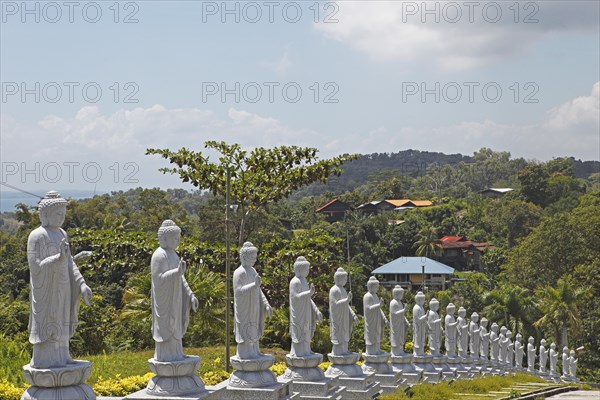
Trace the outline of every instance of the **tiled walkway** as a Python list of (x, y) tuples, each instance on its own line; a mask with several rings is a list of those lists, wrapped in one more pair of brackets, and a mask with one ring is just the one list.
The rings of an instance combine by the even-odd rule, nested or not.
[(547, 398), (547, 400), (600, 400), (600, 391), (575, 391), (571, 392), (564, 393)]

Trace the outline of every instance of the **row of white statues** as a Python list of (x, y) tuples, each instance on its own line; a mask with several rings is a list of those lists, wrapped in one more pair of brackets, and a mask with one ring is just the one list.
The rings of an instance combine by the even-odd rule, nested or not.
[[(23, 395), (22, 400), (55, 399), (95, 399), (94, 393), (85, 382), (91, 371), (91, 362), (71, 359), (68, 342), (75, 332), (80, 296), (89, 305), (92, 294), (75, 263), (70, 251), (67, 234), (61, 227), (65, 219), (67, 202), (57, 192), (49, 192), (38, 206), (42, 225), (30, 233), (27, 249), (31, 280), (30, 342), (34, 345), (31, 363), (24, 367), (25, 377), (32, 386)], [(183, 354), (182, 338), (187, 329), (190, 310), (198, 310), (198, 300), (185, 279), (186, 263), (178, 257), (176, 251), (182, 231), (173, 221), (165, 220), (158, 231), (159, 247), (151, 257), (152, 291), (152, 334), (156, 344), (154, 358), (149, 361), (150, 369), (157, 375), (148, 383), (147, 393), (158, 396), (207, 393), (203, 383), (194, 373), (200, 365), (200, 358)], [(488, 333), (486, 320), (473, 313), (468, 323), (465, 308), (460, 307), (455, 320), (455, 305), (448, 304), (444, 320), (438, 314), (439, 302), (432, 298), (427, 312), (424, 307), (425, 295), (419, 291), (412, 313), (414, 358), (424, 357), (426, 341), (432, 356), (440, 356), (443, 335), (445, 339), (446, 358), (475, 358), (520, 367), (526, 350), (528, 370), (533, 373), (536, 357), (539, 353), (539, 373), (545, 373), (548, 358), (551, 375), (556, 373), (558, 355), (553, 342), (547, 350), (543, 339), (537, 350), (530, 336), (526, 349), (518, 333), (513, 344), (511, 331), (494, 323)], [(359, 320), (351, 306), (352, 294), (344, 289), (349, 275), (340, 267), (334, 274), (334, 284), (329, 293), (330, 336), (333, 350), (328, 356), (333, 364), (324, 376), (318, 366), (323, 356), (312, 352), (311, 343), (317, 324), (323, 317), (312, 299), (316, 289), (307, 280), (311, 263), (299, 256), (294, 265), (295, 276), (291, 280), (289, 288), (291, 351), (287, 358), (289, 368), (286, 377), (299, 380), (312, 381), (334, 378), (338, 375), (358, 376), (362, 373), (355, 364), (359, 355), (348, 350), (353, 327)], [(272, 309), (261, 288), (261, 279), (254, 267), (259, 250), (249, 242), (240, 249), (241, 264), (233, 273), (234, 313), (234, 331), (237, 348), (236, 354), (231, 360), (234, 371), (227, 385), (227, 390), (241, 390), (236, 396), (243, 398), (243, 391), (254, 388), (286, 386), (269, 369), (274, 360), (272, 356), (261, 353), (259, 343), (264, 331), (266, 317), (271, 317)], [(372, 276), (367, 283), (368, 292), (363, 297), (365, 352), (363, 356), (367, 365), (382, 373), (391, 372), (387, 367), (387, 360), (406, 356), (404, 349), (410, 324), (406, 316), (406, 306), (401, 302), (405, 291), (399, 286), (394, 287), (388, 320), (378, 296), (379, 282)], [(563, 377), (576, 378), (577, 361), (574, 352), (564, 348), (562, 357)], [(386, 325), (390, 330), (391, 356), (381, 351), (381, 345)], [(333, 390), (329, 381), (325, 390)]]

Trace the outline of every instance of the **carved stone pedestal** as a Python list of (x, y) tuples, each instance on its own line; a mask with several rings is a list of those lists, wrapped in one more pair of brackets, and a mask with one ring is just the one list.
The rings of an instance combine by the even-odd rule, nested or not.
[(230, 358), (231, 364), (234, 370), (226, 385), (224, 383), (208, 389), (212, 391), (210, 399), (237, 400), (281, 400), (293, 398), (290, 389), (290, 383), (287, 379), (278, 381), (274, 373), (269, 368), (274, 364), (274, 356), (265, 354), (258, 358), (254, 359), (241, 359), (236, 356)]
[(374, 373), (369, 374), (365, 374), (359, 365), (355, 364), (361, 355), (352, 352), (344, 355), (338, 355), (328, 354), (328, 359), (332, 364), (325, 373), (325, 376), (329, 378), (339, 378), (339, 385), (346, 387), (346, 391), (344, 395), (344, 399), (361, 399), (376, 398), (381, 393), (380, 384), (374, 380)]
[(434, 357), (430, 355), (426, 355), (424, 356), (413, 356), (413, 363), (416, 369), (422, 371), (422, 381), (429, 383), (439, 383), (442, 379), (442, 375), (441, 371), (436, 370), (432, 362)]
[(326, 378), (324, 372), (317, 366), (322, 362), (323, 356), (316, 353), (309, 356), (299, 357), (288, 355), (286, 357), (286, 363), (288, 367), (285, 372), (278, 380), (283, 383), (288, 381), (290, 385), (290, 391), (298, 395), (293, 398), (303, 399), (341, 399), (346, 388), (338, 386), (338, 378)]
[(184, 398), (197, 399), (205, 398), (209, 394), (202, 381), (195, 373), (199, 368), (201, 361), (200, 356), (186, 356), (182, 361), (160, 362), (152, 358), (148, 361), (150, 370), (156, 375), (149, 381), (147, 388), (132, 394), (125, 397), (126, 400), (148, 400), (152, 399), (173, 400)]
[(413, 359), (413, 355), (408, 354), (400, 356), (391, 355), (391, 365), (394, 371), (401, 372), (403, 377), (402, 383), (403, 385), (412, 386), (417, 384), (421, 381), (422, 377), (422, 371), (416, 369), (412, 363)]
[(558, 373), (554, 372), (555, 373), (549, 372), (548, 374), (544, 379), (551, 382), (558, 383), (562, 380), (560, 380), (560, 376)]
[(402, 371), (394, 371), (389, 361), (391, 354), (389, 353), (384, 353), (376, 355), (370, 355), (363, 352), (362, 357), (365, 362), (362, 367), (363, 372), (366, 374), (374, 373), (374, 380), (379, 383), (383, 393), (393, 393), (397, 391), (402, 384)]
[(475, 373), (473, 371), (473, 367), (469, 363), (469, 359), (465, 357), (457, 357), (456, 370), (456, 374), (458, 379), (470, 379), (474, 377)]
[(84, 382), (91, 374), (91, 362), (80, 360), (74, 360), (74, 364), (69, 364), (65, 367), (45, 369), (32, 368), (29, 364), (23, 367), (23, 371), (25, 379), (31, 385), (22, 395), (21, 400), (95, 400), (96, 396), (90, 386)]
[(434, 367), (436, 371), (441, 372), (441, 379), (444, 381), (450, 381), (456, 379), (456, 375), (455, 372), (456, 368), (452, 369), (452, 367), (450, 366), (448, 357), (444, 356), (434, 356), (432, 362)]

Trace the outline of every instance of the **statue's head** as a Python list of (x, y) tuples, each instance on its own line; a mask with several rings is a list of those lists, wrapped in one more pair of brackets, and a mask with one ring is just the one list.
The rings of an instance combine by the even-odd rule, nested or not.
[(377, 292), (379, 288), (379, 281), (373, 276), (371, 276), (368, 281), (367, 284), (367, 288), (370, 293), (377, 293)]
[(294, 264), (294, 272), (297, 277), (307, 277), (309, 272), (310, 267), (310, 263), (307, 261), (305, 257), (301, 256), (299, 256), (296, 260)]
[(340, 268), (342, 267), (338, 268), (334, 275), (334, 281), (336, 285), (341, 286), (345, 286), (347, 282), (348, 276), (347, 272), (342, 268)]
[(550, 348), (553, 350), (557, 349), (556, 348), (556, 344), (553, 342), (552, 344), (551, 342)]
[(435, 312), (439, 310), (439, 302), (436, 298), (432, 298), (429, 303), (429, 308), (433, 311)]
[(506, 335), (506, 337), (510, 339), (511, 337), (512, 339), (512, 332), (509, 330), (507, 330)]
[(400, 285), (396, 285), (393, 290), (393, 298), (399, 301), (403, 298), (404, 294), (404, 290)]
[(449, 315), (453, 316), (455, 312), (456, 307), (455, 306), (453, 303), (449, 303), (447, 306), (446, 311), (447, 315)]
[(575, 355), (575, 350), (570, 350), (570, 355), (573, 356)]
[(465, 308), (461, 306), (458, 311), (458, 314), (459, 316), (464, 318), (465, 317), (467, 313)]
[(474, 322), (478, 322), (479, 318), (479, 315), (475, 312), (473, 312), (470, 319)]
[(164, 220), (161, 226), (158, 230), (158, 235), (159, 243), (161, 247), (166, 249), (175, 250), (179, 244), (181, 233), (181, 229), (176, 225), (174, 221), (170, 220)]
[(480, 325), (485, 328), (486, 326), (487, 328), (488, 322), (487, 318), (483, 317), (482, 318), (480, 322)]
[(547, 343), (545, 339), (541, 339), (540, 343), (542, 346), (546, 346)]
[(566, 347), (563, 347), (563, 353), (568, 354), (569, 350), (568, 347), (564, 346)]
[(517, 333), (515, 337), (516, 341), (519, 341), (520, 342), (522, 338), (522, 335), (519, 333)]
[(426, 297), (420, 290), (415, 296), (415, 301), (419, 306), (423, 306), (425, 302), (426, 298)]
[(494, 322), (491, 326), (491, 330), (494, 332), (497, 332), (498, 330), (498, 324)]
[(504, 326), (503, 325), (500, 329), (500, 333), (504, 335), (506, 334), (507, 328)]
[(528, 343), (532, 344), (534, 343), (534, 339), (531, 335), (528, 339)]
[(239, 251), (241, 264), (245, 267), (251, 267), (255, 264), (257, 259), (258, 249), (250, 242), (245, 242)]
[(61, 227), (64, 222), (66, 214), (66, 208), (68, 201), (61, 197), (59, 193), (55, 191), (49, 191), (39, 203), (38, 205), (39, 211), (39, 215), (42, 226), (46, 227), (57, 228)]

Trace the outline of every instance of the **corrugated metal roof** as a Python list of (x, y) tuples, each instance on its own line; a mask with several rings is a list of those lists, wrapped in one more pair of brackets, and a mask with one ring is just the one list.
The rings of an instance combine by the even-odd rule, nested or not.
[(439, 262), (426, 257), (401, 257), (379, 267), (372, 271), (372, 274), (418, 274), (422, 273), (422, 266), (425, 265), (425, 274), (444, 274), (448, 275), (454, 273), (455, 269), (451, 267)]

